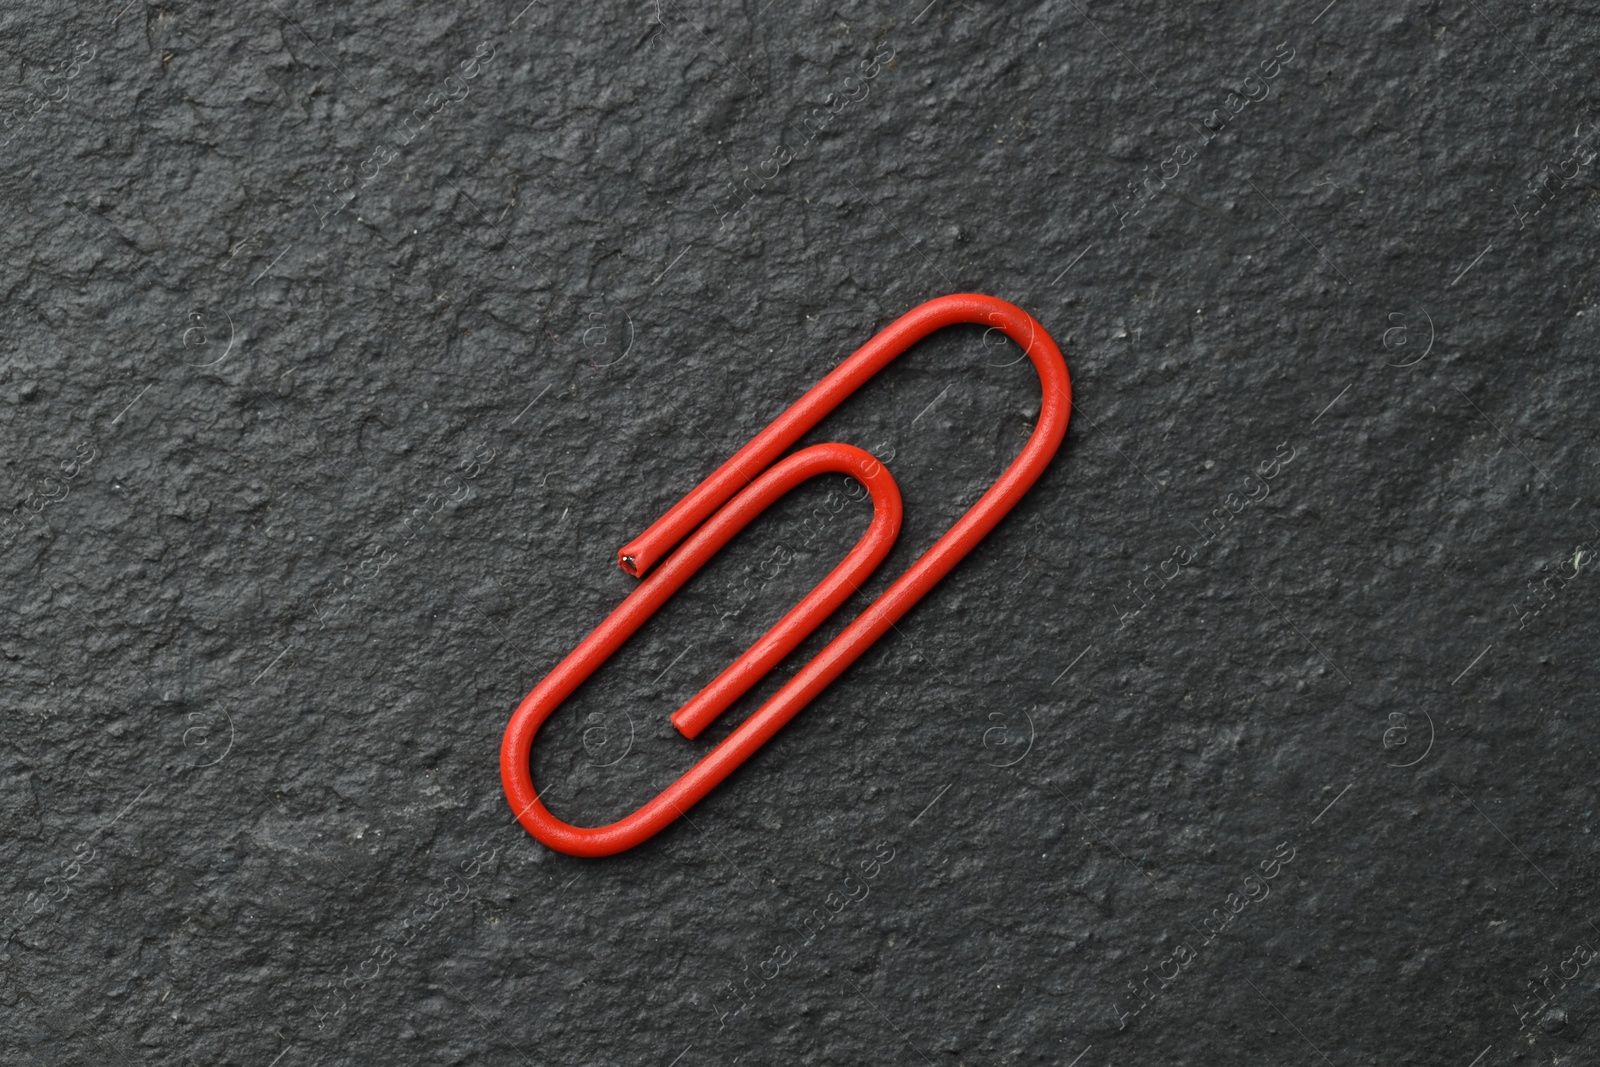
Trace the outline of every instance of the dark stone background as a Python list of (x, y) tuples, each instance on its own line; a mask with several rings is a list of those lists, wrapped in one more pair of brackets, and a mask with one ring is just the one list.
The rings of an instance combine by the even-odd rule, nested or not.
[[(746, 4), (206, 4), (13, 5), (0, 15), (6, 504), (0, 1062), (23, 1064), (1125, 1063), (1506, 1065), (1594, 1062), (1600, 971), (1594, 909), (1596, 553), (1593, 59), (1600, 29), (1587, 5), (1490, 0), (1308, 3)], [(512, 822), (497, 775), (499, 737), (517, 700), (632, 588), (614, 552), (873, 332), (926, 298), (987, 291), (1031, 310), (1063, 345), (1080, 402), (1058, 459), (1017, 511), (886, 639), (687, 819), (622, 857), (588, 862), (549, 852)], [(778, 684), (777, 676), (697, 743), (678, 738), (667, 717), (839, 559), (867, 521), (842, 479), (817, 479), (754, 524), (553, 720), (536, 747), (535, 776), (563, 818), (604, 823), (653, 796)], [(1014, 456), (1037, 414), (1037, 382), (1015, 348), (956, 327), (904, 357), (814, 434), (877, 450), (903, 485), (908, 523), (874, 593), (940, 534)], [(842, 107), (771, 181), (751, 178), (833, 93)], [(1200, 124), (1235, 91), (1257, 96), (1212, 135)]]

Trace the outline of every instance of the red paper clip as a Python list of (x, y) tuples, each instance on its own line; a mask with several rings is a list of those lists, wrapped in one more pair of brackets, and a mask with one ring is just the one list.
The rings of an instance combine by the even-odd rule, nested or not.
[[(817, 384), (640, 536), (619, 551), (619, 565), (630, 574), (642, 578), (658, 561), (666, 560), (526, 696), (511, 717), (502, 743), (500, 776), (515, 816), (531, 834), (552, 849), (578, 856), (608, 856), (639, 845), (683, 814), (750, 757), (898, 621), (995, 527), (1042, 474), (1064, 437), (1071, 410), (1070, 379), (1059, 349), (1037, 320), (1012, 304), (985, 295), (955, 294), (928, 301), (891, 323)], [(777, 499), (811, 476), (830, 471), (850, 475), (868, 488), (875, 512), (867, 532), (834, 570), (761, 638), (671, 718), (680, 731), (691, 739), (794, 649), (865, 581), (889, 551), (900, 528), (902, 511), (899, 489), (885, 467), (864, 450), (841, 443), (818, 444), (773, 462), (858, 388), (915, 343), (941, 327), (967, 322), (998, 328), (1023, 347), (1039, 374), (1044, 396), (1037, 425), (1020, 454), (983, 496), (881, 596), (734, 731), (680, 778), (637, 811), (605, 827), (575, 827), (555, 818), (542, 804), (531, 780), (530, 755), (535, 734), (550, 715), (722, 546)]]

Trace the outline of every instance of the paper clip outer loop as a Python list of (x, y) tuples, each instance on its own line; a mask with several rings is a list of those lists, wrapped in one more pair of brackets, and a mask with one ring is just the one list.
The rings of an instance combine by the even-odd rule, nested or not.
[(806, 448), (771, 467), (713, 516), (654, 574), (643, 582), (524, 699), (512, 716), (502, 744), (501, 775), (506, 794), (522, 826), (547, 846), (575, 856), (603, 856), (629, 849), (659, 832), (721, 782), (777, 732), (789, 718), (764, 705), (672, 785), (631, 815), (603, 827), (577, 828), (554, 817), (541, 802), (532, 782), (530, 759), (533, 740), (540, 726), (565, 700), (722, 547), (766, 508), (808, 478), (828, 472), (847, 474), (867, 487), (875, 512), (866, 532), (841, 562), (791, 610), (673, 717), (680, 730), (691, 737), (752, 687), (858, 589), (891, 549), (903, 522), (900, 490), (887, 469), (866, 451), (847, 444), (827, 443)]
[[(641, 535), (618, 551), (619, 565), (633, 576), (644, 576), (688, 535), (683, 547), (523, 701), (510, 720), (502, 748), (502, 780), (513, 809), (523, 826), (548, 846), (574, 855), (599, 856), (626, 850), (658, 832), (703, 797), (828, 686), (916, 604), (997, 525), (1039, 478), (1064, 439), (1071, 411), (1071, 382), (1060, 350), (1036, 319), (1008, 302), (980, 294), (953, 294), (924, 303), (892, 322), (825, 377)], [(918, 341), (942, 327), (965, 323), (996, 327), (1020, 345), (1038, 373), (1042, 390), (1039, 421), (1019, 454), (994, 483), (903, 575), (703, 760), (645, 807), (610, 826), (588, 829), (569, 826), (549, 815), (533, 790), (528, 764), (534, 732), (555, 707), (715, 550), (700, 538), (723, 522), (726, 514), (746, 501), (745, 487), (792, 445), (874, 375)], [(759, 678), (757, 673), (725, 701), (696, 708), (693, 700), (673, 718), (690, 736)], [(664, 575), (673, 576), (674, 583), (624, 628), (619, 619), (631, 603)], [(756, 646), (724, 673), (738, 673)], [(810, 449), (772, 467), (775, 472)], [(791, 621), (793, 611), (768, 636)], [(614, 627), (621, 636), (601, 636)]]

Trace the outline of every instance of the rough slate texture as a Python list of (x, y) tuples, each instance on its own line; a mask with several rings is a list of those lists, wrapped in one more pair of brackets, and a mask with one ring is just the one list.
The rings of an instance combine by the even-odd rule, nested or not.
[[(1585, 4), (1456, 2), (897, 4), (372, 5), (137, 3), (0, 13), (3, 187), (5, 721), (0, 1061), (6, 1064), (1149, 1063), (1540, 1065), (1595, 1062), (1600, 973), (1595, 907), (1595, 403), (1596, 23)], [(905, 309), (949, 291), (993, 292), (1032, 311), (1064, 347), (1079, 401), (1063, 451), (1019, 509), (899, 627), (688, 818), (623, 857), (587, 862), (549, 852), (512, 822), (498, 781), (498, 740), (514, 705), (632, 586), (614, 552), (843, 357)], [(557, 814), (605, 823), (654, 796), (794, 669), (796, 658), (697, 743), (675, 735), (667, 716), (830, 568), (867, 523), (844, 478), (821, 478), (761, 518), (549, 723), (533, 764)], [(895, 364), (817, 432), (884, 456), (906, 494), (907, 526), (873, 593), (942, 532), (1016, 454), (1038, 411), (1037, 380), (1014, 346), (956, 327)]]

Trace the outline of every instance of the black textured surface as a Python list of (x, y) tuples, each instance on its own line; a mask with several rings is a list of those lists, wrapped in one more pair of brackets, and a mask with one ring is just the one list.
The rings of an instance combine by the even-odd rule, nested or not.
[[(0, 1062), (7, 1064), (1137, 1063), (1540, 1064), (1596, 1062), (1600, 932), (1594, 910), (1596, 526), (1594, 17), (1583, 5), (1433, 2), (804, 5), (233, 5), (15, 6), (0, 16), (5, 598)], [(1079, 403), (1062, 453), (1018, 510), (878, 647), (680, 824), (620, 858), (584, 862), (546, 851), (511, 821), (496, 773), (499, 738), (515, 702), (632, 587), (614, 552), (877, 328), (931, 296), (988, 291), (1032, 311), (1064, 347)], [(557, 815), (598, 824), (653, 796), (794, 668), (794, 660), (697, 743), (676, 736), (667, 716), (828, 569), (867, 522), (842, 479), (818, 479), (754, 524), (549, 724), (533, 762)], [(874, 592), (935, 538), (1014, 456), (1037, 414), (1037, 383), (1014, 347), (951, 328), (892, 366), (815, 434), (877, 451), (905, 490), (907, 527)]]

